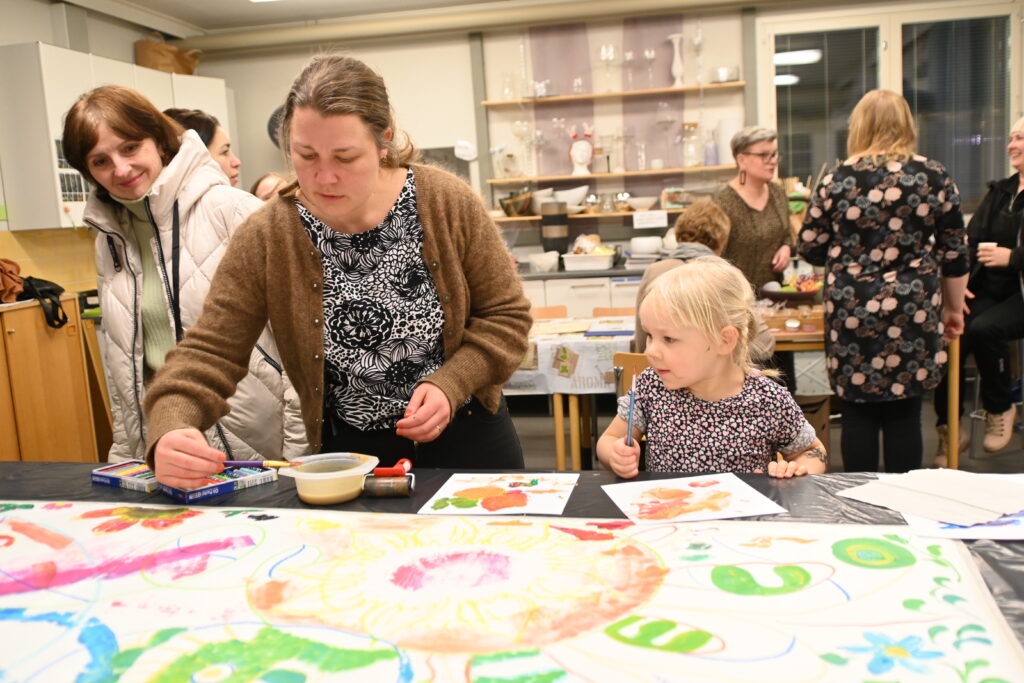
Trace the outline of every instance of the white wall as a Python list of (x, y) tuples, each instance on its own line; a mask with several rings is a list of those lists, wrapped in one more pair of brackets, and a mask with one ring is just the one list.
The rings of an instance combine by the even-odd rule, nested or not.
[(405, 130), (419, 148), (451, 147), (457, 139), (476, 141), (469, 44), (465, 36), (427, 39), (404, 39), (400, 42), (318, 47), (264, 55), (231, 57), (223, 60), (209, 59), (201, 62), (198, 71), (201, 75), (223, 78), (234, 93), (237, 130), (231, 132), (233, 138), (239, 141), (242, 164), (242, 187), (246, 188), (265, 172), (285, 170), (284, 157), (273, 145), (267, 133), (267, 122), (274, 109), (282, 104), (292, 82), (312, 54), (334, 48), (361, 60), (382, 75), (387, 85), (399, 128)]

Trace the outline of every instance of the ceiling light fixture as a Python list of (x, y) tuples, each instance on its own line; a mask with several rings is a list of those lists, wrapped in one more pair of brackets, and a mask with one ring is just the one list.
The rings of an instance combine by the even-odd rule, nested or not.
[(774, 86), (789, 86), (796, 85), (800, 80), (798, 76), (793, 74), (777, 74), (774, 78)]
[(779, 52), (773, 55), (773, 63), (777, 66), (787, 66), (813, 64), (821, 61), (822, 55), (822, 50), (818, 49), (807, 49), (802, 50)]

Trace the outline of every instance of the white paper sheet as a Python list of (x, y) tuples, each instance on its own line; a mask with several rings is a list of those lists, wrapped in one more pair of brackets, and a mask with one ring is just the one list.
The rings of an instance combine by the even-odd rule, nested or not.
[(782, 513), (787, 511), (731, 473), (709, 475), (605, 485), (601, 488), (631, 520), (641, 523), (710, 520)]
[(935, 470), (916, 470), (905, 474), (888, 476), (867, 484), (840, 491), (837, 495), (937, 521), (962, 526), (968, 526), (991, 522), (1007, 514), (1018, 512), (1024, 499), (1024, 483), (1011, 481), (987, 479), (984, 475), (956, 470), (939, 469)]
[(561, 515), (570, 496), (578, 481), (579, 473), (525, 473), (507, 474), (489, 473), (483, 474), (457, 473), (452, 475), (420, 510), (418, 514), (465, 515), (513, 515), (528, 514)]

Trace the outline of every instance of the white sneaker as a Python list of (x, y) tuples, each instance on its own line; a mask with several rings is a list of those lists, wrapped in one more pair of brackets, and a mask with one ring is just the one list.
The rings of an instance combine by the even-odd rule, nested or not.
[[(947, 444), (948, 430), (947, 425), (940, 425), (936, 427), (938, 439), (937, 447), (934, 462), (934, 467), (940, 468), (944, 468), (948, 466)], [(962, 453), (966, 451), (970, 443), (970, 438), (968, 433), (962, 427), (959, 431), (959, 452)]]
[(986, 420), (985, 434), (983, 445), (986, 452), (995, 452), (1003, 450), (1008, 446), (1013, 434), (1013, 430), (1016, 413), (1016, 406), (1012, 404), (1006, 412), (996, 414), (986, 413)]

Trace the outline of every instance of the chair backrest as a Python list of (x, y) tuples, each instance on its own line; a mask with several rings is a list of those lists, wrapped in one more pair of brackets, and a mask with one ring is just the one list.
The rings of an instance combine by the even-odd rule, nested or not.
[(617, 316), (635, 316), (636, 310), (634, 307), (594, 307), (592, 314), (594, 317)]
[(553, 306), (535, 307), (531, 308), (531, 314), (534, 319), (545, 319), (564, 318), (568, 317), (567, 305), (551, 305)]
[(613, 357), (613, 364), (616, 370), (617, 379), (616, 380), (617, 384), (616, 389), (617, 395), (623, 395), (628, 391), (633, 382), (633, 378), (649, 366), (645, 354), (641, 353), (621, 352), (616, 352)]

